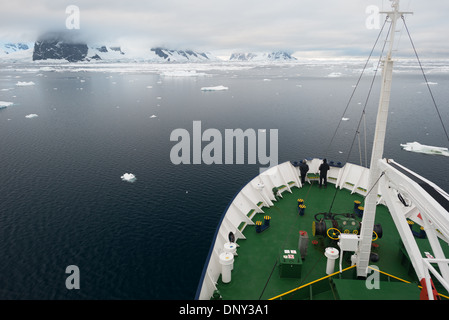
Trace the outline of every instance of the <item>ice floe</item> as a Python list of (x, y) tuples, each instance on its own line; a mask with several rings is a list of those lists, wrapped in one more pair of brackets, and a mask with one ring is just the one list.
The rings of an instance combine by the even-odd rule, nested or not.
[(438, 155), (449, 156), (449, 152), (448, 148), (425, 145), (419, 143), (415, 141), (416, 142), (409, 142), (404, 144), (400, 144), (400, 145), (403, 149), (403, 150), (420, 153), (435, 155)]
[(24, 82), (18, 81), (16, 84), (16, 86), (31, 86), (36, 84), (32, 81), (28, 82)]
[(134, 174), (130, 173), (126, 173), (122, 175), (121, 178), (123, 181), (132, 182), (136, 181), (136, 178)]
[(338, 72), (333, 72), (329, 74), (326, 76), (332, 78), (341, 77), (342, 75), (342, 73)]
[(228, 90), (229, 88), (222, 85), (218, 85), (220, 86), (208, 87), (203, 87), (202, 86), (201, 91), (219, 91)]
[(29, 114), (25, 116), (25, 117), (29, 119), (34, 118), (39, 116), (36, 114)]
[(0, 109), (2, 109), (10, 106), (13, 105), (13, 102), (0, 101)]

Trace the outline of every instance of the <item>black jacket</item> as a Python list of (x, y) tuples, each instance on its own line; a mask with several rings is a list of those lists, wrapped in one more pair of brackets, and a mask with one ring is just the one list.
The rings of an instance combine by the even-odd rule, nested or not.
[(327, 171), (331, 169), (330, 168), (328, 164), (326, 163), (322, 163), (319, 168), (320, 174), (323, 174), (321, 175), (327, 174)]
[(301, 176), (302, 175), (308, 174), (307, 173), (309, 170), (309, 166), (305, 163), (301, 163), (299, 167), (300, 167)]

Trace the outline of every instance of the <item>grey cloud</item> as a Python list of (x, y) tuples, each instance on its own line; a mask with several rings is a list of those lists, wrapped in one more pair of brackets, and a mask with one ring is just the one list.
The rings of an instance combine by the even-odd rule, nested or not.
[[(243, 48), (249, 50), (285, 49), (291, 51), (350, 51), (358, 46), (369, 50), (379, 30), (369, 30), (364, 26), (368, 15), (364, 12), (367, 6), (376, 5), (385, 10), (389, 9), (389, 0), (321, 0), (281, 0), (275, 1), (257, 0), (230, 0), (226, 1), (206, 0), (126, 1), (113, 0), (87, 1), (16, 0), (2, 4), (0, 15), (0, 38), (25, 37), (29, 40), (48, 30), (64, 29), (67, 16), (65, 10), (68, 5), (77, 5), (80, 10), (80, 33), (89, 41), (98, 43), (107, 42), (122, 42), (137, 43), (144, 46), (155, 45), (206, 50), (231, 50)], [(409, 27), (414, 31), (414, 41), (426, 47), (422, 50), (431, 50), (443, 55), (449, 53), (449, 46), (441, 38), (449, 29), (449, 23), (445, 16), (449, 9), (449, 2), (445, 0), (436, 0), (431, 3), (402, 0), (401, 7), (416, 13), (407, 19)]]

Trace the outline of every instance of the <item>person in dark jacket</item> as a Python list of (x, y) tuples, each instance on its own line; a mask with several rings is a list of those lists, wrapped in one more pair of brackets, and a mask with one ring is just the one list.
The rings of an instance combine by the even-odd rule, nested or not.
[(301, 182), (304, 186), (305, 183), (305, 180), (307, 173), (309, 170), (309, 166), (307, 165), (307, 161), (304, 159), (300, 165), (299, 167), (300, 169), (301, 178)]
[(327, 160), (325, 159), (323, 159), (323, 163), (321, 164), (319, 168), (320, 174), (320, 181), (319, 185), (320, 189), (324, 180), (324, 186), (327, 187), (327, 173), (330, 169), (329, 165), (327, 164)]

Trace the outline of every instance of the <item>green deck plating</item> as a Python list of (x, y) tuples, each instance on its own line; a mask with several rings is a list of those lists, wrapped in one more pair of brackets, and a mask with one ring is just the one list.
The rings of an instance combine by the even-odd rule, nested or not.
[[(217, 285), (218, 290), (224, 300), (308, 299), (419, 299), (420, 288), (412, 266), (404, 249), (398, 233), (388, 210), (385, 206), (379, 205), (376, 211), (376, 224), (382, 225), (382, 236), (373, 241), (372, 251), (378, 255), (378, 261), (370, 263), (372, 267), (380, 269), (380, 273), (373, 273), (365, 279), (356, 279), (355, 268), (351, 268), (351, 252), (345, 252), (341, 268), (346, 271), (339, 273), (339, 258), (335, 262), (335, 274), (328, 276), (326, 272), (327, 259), (323, 253), (327, 247), (339, 248), (336, 241), (325, 235), (314, 235), (313, 228), (316, 213), (328, 213), (331, 207), (333, 214), (340, 214), (354, 213), (354, 201), (359, 201), (363, 205), (363, 197), (357, 194), (352, 194), (346, 189), (338, 190), (330, 183), (327, 188), (319, 188), (317, 184), (307, 184), (301, 188), (294, 187), (291, 194), (286, 191), (282, 193), (282, 198), (275, 202), (275, 206), (262, 208), (264, 212), (255, 214), (252, 218), (254, 225), (247, 225), (244, 230), (245, 239), (238, 240), (238, 248), (234, 263), (231, 282), (224, 283), (219, 279)], [(357, 234), (357, 227), (352, 224), (352, 229), (334, 230), (330, 237), (338, 237), (338, 232)], [(268, 215), (269, 227), (260, 232), (255, 229), (266, 221)], [(306, 254), (302, 260), (301, 253), (299, 246), (306, 247)], [(301, 214), (298, 208), (298, 199), (304, 200)], [(300, 241), (300, 232), (308, 238)], [(418, 240), (419, 245), (425, 246), (426, 241)], [(434, 280), (438, 290), (438, 281)], [(356, 221), (362, 221), (357, 216)]]

